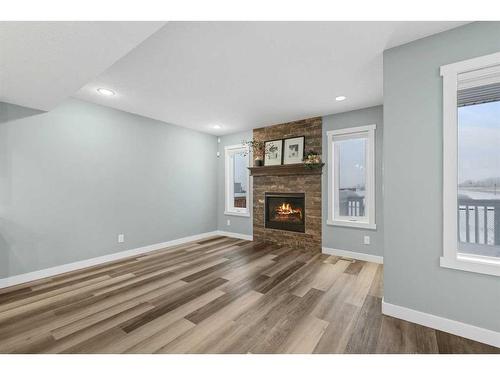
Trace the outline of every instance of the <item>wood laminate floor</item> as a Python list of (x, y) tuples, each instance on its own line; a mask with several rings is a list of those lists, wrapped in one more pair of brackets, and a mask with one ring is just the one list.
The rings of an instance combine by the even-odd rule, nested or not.
[(312, 254), (273, 245), (223, 237), (212, 238), (182, 245), (107, 264), (0, 290), (0, 353), (500, 353), (499, 349), (442, 332), (390, 317), (381, 315), (382, 281), (382, 265), (319, 254)]

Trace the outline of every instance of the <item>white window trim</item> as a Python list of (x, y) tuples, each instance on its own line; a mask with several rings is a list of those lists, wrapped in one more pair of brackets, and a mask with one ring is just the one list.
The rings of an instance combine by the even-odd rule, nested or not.
[[(441, 267), (449, 268), (485, 274), (500, 276), (500, 259), (459, 253), (457, 243), (458, 234), (457, 221), (457, 200), (458, 196), (457, 177), (458, 153), (457, 104), (458, 74), (469, 72), (466, 77), (474, 79), (474, 70), (481, 69), (500, 64), (500, 52), (447, 65), (440, 66), (440, 74), (443, 78), (443, 255), (440, 259)], [(462, 86), (468, 86), (467, 81)], [(475, 78), (480, 78), (478, 73)]]
[[(327, 131), (328, 153), (328, 210), (327, 225), (367, 229), (376, 230), (375, 215), (375, 137), (376, 124), (363, 126)], [(334, 195), (338, 182), (335, 178), (337, 169), (335, 153), (333, 146), (334, 139), (343, 136), (350, 137), (361, 135), (367, 136), (368, 140), (366, 147), (366, 166), (367, 170), (366, 179), (366, 188), (368, 204), (366, 208), (365, 207), (367, 220), (362, 221), (353, 219), (339, 219), (335, 217), (336, 205), (336, 200)]]
[[(250, 179), (249, 172), (248, 170), (246, 175), (247, 181), (247, 190), (246, 197), (247, 207), (245, 208), (239, 208), (233, 207), (232, 201), (234, 185), (232, 173), (234, 160), (233, 162), (232, 154), (238, 151), (247, 150), (247, 146), (242, 144), (225, 146), (225, 209), (224, 214), (233, 216), (250, 217)], [(247, 166), (249, 166), (249, 157), (247, 153)]]

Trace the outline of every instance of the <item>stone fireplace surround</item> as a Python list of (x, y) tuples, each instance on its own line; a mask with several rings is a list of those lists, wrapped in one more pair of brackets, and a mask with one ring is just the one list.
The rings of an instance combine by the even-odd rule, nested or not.
[[(260, 167), (250, 168), (253, 179), (253, 238), (257, 241), (261, 240), (313, 252), (321, 252), (322, 219), (321, 210), (322, 205), (321, 200), (321, 169), (309, 170), (300, 165), (288, 165), (284, 166)], [(280, 230), (265, 227), (265, 193), (305, 193), (305, 233)], [(253, 137), (257, 140), (270, 140), (294, 137), (305, 136), (304, 152), (313, 151), (322, 154), (322, 117), (318, 117), (260, 128), (253, 130)]]

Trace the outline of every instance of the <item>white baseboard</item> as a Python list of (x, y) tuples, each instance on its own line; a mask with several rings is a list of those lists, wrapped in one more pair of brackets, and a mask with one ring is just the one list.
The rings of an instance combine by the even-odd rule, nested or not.
[(93, 258), (44, 269), (0, 279), (0, 288), (3, 288), (36, 280), (72, 271), (118, 260), (129, 257), (134, 256), (164, 248), (182, 244), (218, 235), (225, 235), (229, 236), (229, 234), (220, 234), (219, 231), (213, 231), (181, 238), (165, 242), (149, 245), (142, 247), (128, 250)]
[(219, 230), (215, 232), (218, 235), (224, 236), (241, 239), (252, 241), (253, 241), (253, 235), (249, 235), (232, 232), (222, 231)]
[(360, 260), (381, 264), (383, 264), (383, 257), (381, 256), (373, 255), (369, 254), (350, 251), (330, 248), (322, 247), (322, 253), (330, 255), (334, 255), (344, 257)]
[(449, 333), (463, 337), (500, 348), (500, 332), (490, 330), (475, 326), (441, 317), (404, 307), (388, 303), (383, 300), (382, 303), (382, 313), (394, 317), (411, 322)]

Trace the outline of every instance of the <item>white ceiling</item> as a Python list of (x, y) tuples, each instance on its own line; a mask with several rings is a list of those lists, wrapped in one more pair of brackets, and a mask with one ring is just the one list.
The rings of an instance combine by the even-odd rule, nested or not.
[[(458, 22), (170, 22), (78, 92), (75, 97), (214, 134), (224, 134), (266, 125), (320, 115), (341, 112), (382, 103), (382, 50), (458, 26)], [(119, 94), (113, 98), (100, 97), (95, 91), (99, 86), (114, 89)], [(335, 102), (334, 97), (344, 94), (348, 99), (343, 102)], [(218, 131), (211, 127), (218, 123), (222, 128)]]
[(0, 101), (7, 102), (43, 110), (49, 110), (94, 78), (166, 23), (162, 22), (0, 22)]
[[(154, 33), (161, 25), (157, 23), (102, 23), (78, 22), (46, 27), (40, 23), (0, 24), (0, 43), (7, 56), (0, 61), (1, 77), (7, 84), (0, 90), (0, 100), (47, 110), (70, 94), (85, 100), (213, 134), (226, 134), (256, 127), (314, 116), (341, 112), (382, 103), (382, 50), (458, 26), (465, 22), (169, 22)], [(112, 97), (104, 97), (95, 92), (98, 87), (110, 88), (118, 93)], [(336, 102), (334, 98), (340, 95), (348, 96), (346, 101)], [(212, 129), (215, 124), (221, 125), (221, 130)]]

